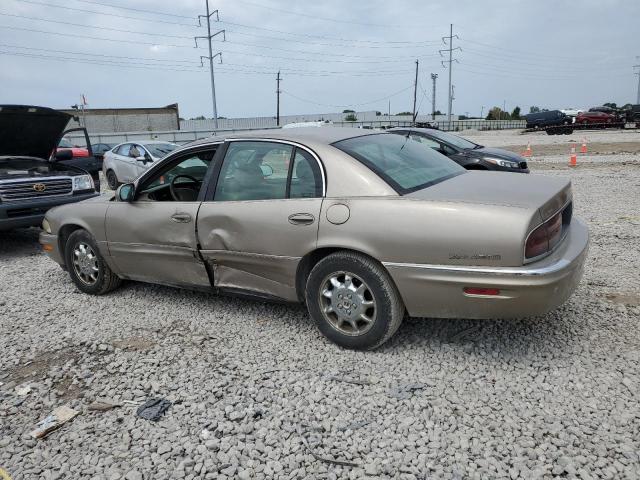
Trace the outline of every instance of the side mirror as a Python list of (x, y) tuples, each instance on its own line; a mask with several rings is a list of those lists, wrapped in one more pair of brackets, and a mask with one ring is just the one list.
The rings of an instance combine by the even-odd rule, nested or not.
[(57, 150), (55, 154), (55, 159), (60, 161), (71, 160), (73, 157), (73, 153), (71, 150), (67, 149), (63, 149), (61, 150)]
[(130, 183), (128, 184), (124, 184), (120, 186), (116, 192), (116, 196), (119, 201), (131, 203), (133, 201), (135, 192), (135, 188), (134, 184)]
[(270, 165), (266, 164), (261, 164), (260, 167), (262, 171), (262, 173), (264, 177), (268, 177), (272, 175), (274, 172), (273, 168)]

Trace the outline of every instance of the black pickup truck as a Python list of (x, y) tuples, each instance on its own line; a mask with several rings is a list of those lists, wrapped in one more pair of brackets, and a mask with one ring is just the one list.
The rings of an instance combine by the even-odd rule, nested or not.
[(65, 113), (44, 107), (16, 105), (0, 105), (0, 230), (40, 225), (47, 210), (58, 205), (81, 201), (98, 195), (91, 173), (95, 160), (92, 156), (90, 143), (88, 142), (89, 157), (74, 158), (70, 149), (57, 149), (71, 116)]

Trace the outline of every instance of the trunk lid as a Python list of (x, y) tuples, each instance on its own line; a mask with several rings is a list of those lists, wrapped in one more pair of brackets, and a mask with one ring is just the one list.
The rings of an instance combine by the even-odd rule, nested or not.
[(442, 201), (449, 201), (458, 203), (483, 204), (507, 206), (529, 209), (534, 209), (538, 211), (542, 221), (546, 221), (571, 200), (572, 195), (570, 178), (550, 177), (532, 174), (528, 175), (513, 175), (501, 172), (470, 171), (442, 182), (406, 195), (408, 199)]
[(35, 157), (48, 160), (56, 148), (63, 132), (72, 117), (65, 113), (45, 107), (14, 105), (0, 105), (0, 156)]

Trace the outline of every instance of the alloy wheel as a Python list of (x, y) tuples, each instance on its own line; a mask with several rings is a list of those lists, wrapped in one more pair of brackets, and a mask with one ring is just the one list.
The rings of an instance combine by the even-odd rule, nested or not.
[(359, 277), (352, 273), (343, 271), (330, 274), (323, 280), (319, 293), (320, 309), (325, 319), (331, 326), (342, 334), (350, 336), (360, 336), (368, 332), (374, 325), (377, 311), (375, 298), (369, 286)]
[(88, 285), (93, 285), (98, 281), (99, 268), (97, 255), (89, 244), (82, 242), (78, 242), (73, 249), (73, 265), (74, 271), (79, 279), (84, 283)]

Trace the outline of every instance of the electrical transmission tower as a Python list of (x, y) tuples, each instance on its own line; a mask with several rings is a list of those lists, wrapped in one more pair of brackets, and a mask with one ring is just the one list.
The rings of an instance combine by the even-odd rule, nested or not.
[[(448, 63), (449, 64), (448, 68), (449, 72), (448, 79), (448, 123), (450, 128), (451, 124), (452, 106), (453, 95), (452, 82), (452, 65), (454, 61), (459, 63), (457, 59), (453, 59), (453, 51), (462, 49), (459, 47), (453, 47), (453, 38), (459, 39), (458, 35), (453, 35), (453, 26), (454, 25), (450, 24), (450, 35), (448, 36), (442, 37), (443, 42), (446, 46), (448, 38), (448, 49), (439, 50), (440, 55), (442, 56), (443, 52), (448, 52), (449, 56)], [(443, 68), (444, 66), (444, 62), (442, 62)]]
[(436, 79), (438, 78), (438, 74), (431, 73), (432, 84), (432, 120), (435, 120), (436, 102)]
[(224, 42), (226, 39), (225, 30), (220, 30), (213, 34), (211, 32), (211, 18), (215, 13), (216, 17), (216, 21), (219, 21), (219, 15), (217, 9), (211, 12), (209, 8), (209, 0), (206, 0), (206, 15), (199, 15), (198, 20), (200, 25), (200, 18), (206, 18), (207, 24), (207, 36), (194, 36), (195, 45), (197, 49), (198, 47), (197, 39), (206, 39), (208, 43), (209, 56), (201, 56), (201, 65), (202, 63), (202, 59), (209, 59), (212, 99), (214, 125), (214, 129), (218, 129), (218, 119), (216, 99), (214, 70), (213, 63), (214, 58), (219, 57), (220, 59), (220, 63), (222, 63), (222, 55), (221, 51), (213, 55), (212, 50), (212, 41), (215, 36), (222, 34)]

